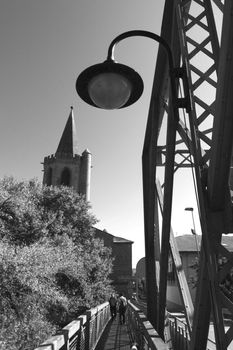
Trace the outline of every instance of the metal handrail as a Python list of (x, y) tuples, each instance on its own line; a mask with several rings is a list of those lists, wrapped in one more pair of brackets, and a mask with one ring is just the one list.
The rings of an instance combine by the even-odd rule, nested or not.
[(93, 350), (97, 344), (104, 330), (110, 319), (110, 309), (109, 304), (110, 303), (106, 302), (98, 306), (87, 311), (86, 313), (70, 323), (55, 335), (51, 337), (44, 342), (35, 349), (36, 350)]
[(187, 325), (183, 320), (178, 317), (176, 317), (169, 313), (167, 313), (167, 320), (169, 325), (170, 331), (171, 340), (173, 345), (173, 349), (176, 350), (176, 349), (183, 350), (188, 350), (190, 342), (189, 330), (188, 329)]
[(169, 348), (168, 346), (158, 334), (143, 312), (132, 303), (128, 300), (127, 315), (128, 321), (128, 325), (130, 336), (132, 343), (135, 343), (138, 349), (159, 350), (168, 350)]
[[(111, 318), (109, 303), (106, 302), (98, 306), (87, 311), (86, 313), (70, 323), (55, 335), (49, 338), (35, 349), (33, 350), (94, 350), (108, 323)], [(167, 319), (169, 326), (172, 346), (165, 342), (160, 337), (143, 312), (136, 306), (132, 302), (128, 301), (127, 314), (127, 325), (131, 343), (136, 345), (137, 349), (158, 350), (166, 350), (171, 349), (188, 350), (188, 348), (190, 341), (187, 325), (182, 319), (167, 312)], [(213, 349), (215, 344), (211, 339), (208, 339), (207, 349)]]
[[(190, 340), (189, 331), (186, 323), (183, 319), (178, 317), (171, 313), (167, 312), (167, 319), (169, 326), (171, 339), (173, 347), (174, 350), (188, 350), (190, 346)], [(211, 350), (216, 349), (216, 344), (214, 340), (209, 337), (208, 338), (207, 343), (206, 350)]]

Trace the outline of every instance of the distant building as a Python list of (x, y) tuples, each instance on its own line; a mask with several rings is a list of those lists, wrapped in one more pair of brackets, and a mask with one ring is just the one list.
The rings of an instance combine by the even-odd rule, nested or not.
[(78, 153), (77, 141), (75, 124), (72, 106), (66, 125), (60, 140), (56, 153), (45, 157), (43, 165), (44, 169), (43, 184), (56, 186), (63, 185), (71, 187), (80, 194), (85, 196), (86, 200), (90, 200), (90, 191), (91, 169), (91, 153), (86, 149), (80, 156)]
[(141, 258), (138, 262), (136, 266), (135, 280), (136, 286), (136, 293), (139, 298), (139, 299), (143, 300), (146, 299), (146, 292), (147, 294), (146, 285), (146, 281), (145, 262), (145, 258)]
[[(180, 255), (183, 269), (185, 273), (190, 292), (193, 302), (195, 301), (195, 291), (196, 293), (195, 283), (197, 279), (196, 266), (198, 259), (198, 250), (200, 250), (201, 236), (197, 235), (183, 235), (175, 237)], [(167, 295), (167, 307), (168, 311), (173, 312), (182, 311), (182, 304), (180, 294), (178, 288), (176, 275), (175, 270), (171, 256), (169, 257), (168, 268)], [(136, 273), (137, 293), (142, 299), (146, 297), (145, 265), (145, 258), (141, 258), (136, 267)], [(222, 235), (222, 245), (225, 246), (231, 253), (233, 250), (233, 235)], [(222, 257), (219, 257), (219, 261), (222, 261)]]
[[(196, 290), (195, 285), (197, 278), (196, 266), (198, 259), (198, 254), (200, 250), (201, 239), (201, 235), (192, 235), (187, 235), (176, 236), (176, 240), (182, 263), (182, 266), (186, 277), (190, 292), (193, 302), (195, 301), (195, 294)], [(169, 258), (168, 271), (167, 294), (167, 307), (169, 311), (180, 311), (182, 304), (180, 294), (178, 288), (177, 280), (175, 270), (171, 256)]]
[[(88, 202), (90, 199), (91, 163), (91, 153), (86, 149), (80, 156), (78, 153), (78, 147), (74, 117), (72, 106), (70, 113), (62, 135), (57, 149), (56, 153), (45, 157), (43, 164), (44, 169), (43, 184), (50, 186), (58, 186), (62, 185), (71, 187), (80, 194), (84, 195)], [(127, 297), (132, 295), (132, 246), (133, 242), (110, 234), (95, 228), (96, 236), (104, 241), (104, 245), (112, 249), (112, 257), (114, 258), (112, 275), (110, 277), (117, 292), (123, 292)]]
[(118, 293), (123, 292), (127, 297), (131, 297), (133, 289), (132, 266), (132, 246), (133, 242), (129, 240), (119, 237), (112, 235), (106, 231), (102, 230), (96, 229), (96, 236), (104, 240), (104, 245), (112, 249), (113, 265), (113, 271), (110, 277), (112, 279), (113, 283), (112, 283), (115, 289)]

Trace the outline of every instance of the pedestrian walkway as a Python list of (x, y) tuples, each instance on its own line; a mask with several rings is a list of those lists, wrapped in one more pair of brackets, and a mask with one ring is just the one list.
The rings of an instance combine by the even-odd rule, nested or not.
[(95, 349), (96, 350), (128, 350), (131, 348), (132, 344), (128, 330), (127, 323), (121, 325), (119, 322), (118, 314), (117, 317), (111, 320), (108, 325), (107, 325), (103, 334)]

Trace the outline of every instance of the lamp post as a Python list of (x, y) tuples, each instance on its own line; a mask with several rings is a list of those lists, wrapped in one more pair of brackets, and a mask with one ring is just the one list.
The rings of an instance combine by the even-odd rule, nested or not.
[(191, 233), (194, 235), (196, 244), (197, 254), (199, 260), (199, 249), (198, 244), (196, 231), (195, 224), (194, 216), (193, 211), (194, 213), (194, 208), (192, 207), (187, 207), (186, 206), (185, 211), (187, 211), (191, 212), (193, 225), (193, 231), (191, 228)]
[[(147, 314), (150, 321), (163, 338), (166, 301), (167, 275), (169, 247), (169, 241), (171, 222), (171, 216), (174, 169), (174, 164), (176, 133), (179, 117), (178, 108), (187, 107), (187, 101), (182, 98), (178, 98), (177, 87), (177, 78), (183, 78), (183, 69), (174, 67), (172, 52), (169, 45), (163, 38), (152, 32), (141, 30), (132, 30), (119, 35), (110, 44), (106, 61), (92, 66), (84, 70), (78, 77), (76, 83), (76, 89), (78, 94), (85, 102), (94, 107), (108, 109), (114, 109), (123, 108), (129, 106), (138, 100), (142, 94), (143, 90), (143, 82), (140, 75), (130, 67), (114, 62), (114, 49), (116, 44), (122, 40), (131, 37), (137, 36), (146, 37), (158, 42), (163, 46), (167, 53), (171, 91), (169, 101), (171, 113), (167, 125), (166, 154), (163, 217), (160, 262), (159, 295), (157, 295), (157, 289), (155, 270), (155, 257), (154, 246), (151, 248), (151, 235), (154, 235), (154, 225), (145, 225), (145, 251), (146, 273), (147, 295)], [(145, 185), (144, 187), (144, 199), (145, 197)], [(150, 226), (150, 233), (147, 227)], [(149, 205), (151, 211), (154, 211)]]

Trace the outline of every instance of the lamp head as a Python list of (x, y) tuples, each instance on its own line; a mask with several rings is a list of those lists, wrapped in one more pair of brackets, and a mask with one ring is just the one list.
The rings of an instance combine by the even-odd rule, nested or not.
[(192, 207), (187, 207), (186, 206), (185, 211), (191, 211), (191, 212), (195, 209)]
[(131, 68), (125, 65), (114, 62), (111, 58), (102, 63), (94, 65), (84, 70), (77, 79), (76, 84), (76, 90), (79, 96), (87, 103), (93, 106), (104, 109), (115, 109), (127, 107), (137, 101), (143, 93), (143, 81), (139, 74)]

